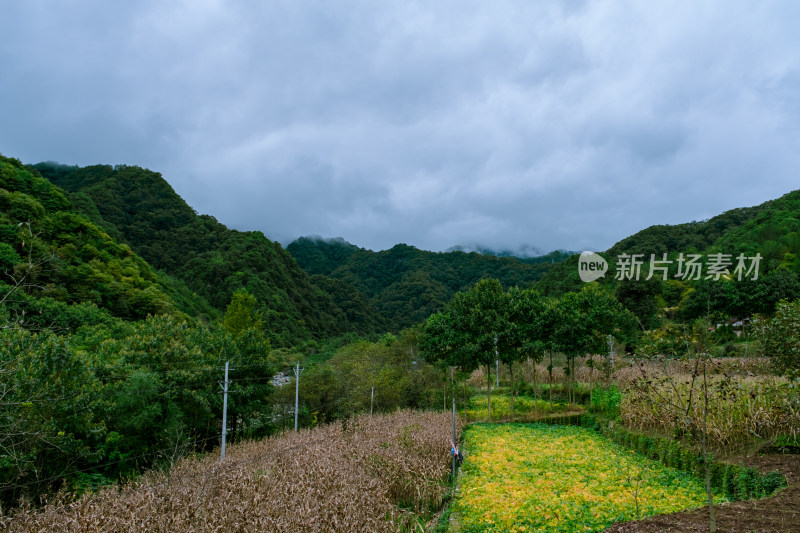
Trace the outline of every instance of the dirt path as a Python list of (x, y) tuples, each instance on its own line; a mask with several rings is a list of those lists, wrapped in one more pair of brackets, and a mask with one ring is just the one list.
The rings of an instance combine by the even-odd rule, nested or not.
[(449, 518), (449, 527), (447, 531), (449, 533), (459, 533), (461, 529), (461, 520), (460, 513), (454, 512), (452, 510), (452, 504), (457, 499), (459, 494), (460, 494), (461, 480), (463, 473), (461, 469), (459, 468), (456, 479), (455, 490), (448, 506), (451, 510)]
[[(747, 458), (746, 465), (759, 468), (766, 472), (778, 471), (786, 475), (789, 486), (769, 498), (759, 500), (728, 503), (715, 507), (719, 533), (800, 533), (800, 455), (783, 455), (775, 454)], [(641, 521), (618, 524), (606, 529), (604, 533), (708, 532), (708, 513), (706, 508), (692, 511), (655, 516)]]

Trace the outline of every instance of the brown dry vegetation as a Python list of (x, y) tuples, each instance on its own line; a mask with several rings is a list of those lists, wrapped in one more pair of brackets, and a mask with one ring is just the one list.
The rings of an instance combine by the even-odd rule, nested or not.
[(256, 442), (249, 442), (229, 447), (225, 461), (220, 463), (218, 456), (182, 459), (167, 473), (152, 472), (133, 483), (85, 495), (72, 503), (52, 502), (37, 511), (23, 506), (10, 516), (0, 516), (0, 528), (15, 532), (30, 531), (72, 532), (77, 531), (282, 531), (289, 532), (372, 531), (395, 531), (412, 521), (417, 513), (440, 506), (445, 496), (450, 465), (449, 444), (452, 429), (450, 413), (422, 413), (404, 411), (388, 415), (362, 416), (355, 419)]
[[(755, 445), (771, 441), (781, 435), (797, 437), (800, 433), (800, 394), (781, 378), (735, 378), (725, 382), (714, 376), (710, 384), (707, 426), (708, 436), (716, 452), (735, 453), (748, 449), (748, 444)], [(692, 422), (698, 428), (703, 419), (703, 404), (699, 401), (692, 403), (687, 400), (690, 390), (683, 379), (677, 386), (660, 385), (656, 387), (632, 387), (627, 390), (621, 405), (621, 419), (627, 427), (644, 431), (651, 430), (661, 433), (669, 433), (678, 430), (688, 434), (691, 430)], [(663, 408), (662, 397), (668, 397), (672, 400), (688, 407), (688, 411), (679, 416), (676, 412)]]
[[(617, 381), (625, 390), (621, 405), (621, 420), (628, 428), (665, 434), (690, 435), (693, 431), (706, 425), (708, 437), (713, 451), (727, 455), (739, 453), (751, 446), (759, 446), (783, 435), (797, 437), (800, 433), (800, 390), (786, 379), (770, 374), (768, 363), (760, 360), (711, 359), (707, 368), (712, 372), (707, 381), (708, 406), (707, 419), (704, 423), (704, 408), (702, 382), (692, 378), (692, 362), (688, 360), (667, 360), (662, 363), (648, 361), (623, 371), (630, 379)], [(680, 412), (670, 406), (682, 406)]]
[[(601, 355), (584, 357), (576, 357), (575, 368), (576, 381), (583, 384), (607, 385), (613, 383), (623, 388), (643, 376), (638, 364), (626, 357), (617, 357), (614, 369), (609, 366), (605, 357)], [(711, 359), (713, 366), (723, 372), (739, 376), (773, 376), (775, 371), (767, 357), (726, 357)], [(519, 381), (532, 381), (535, 373), (537, 384), (548, 384), (547, 360), (536, 364), (522, 360), (515, 368), (515, 375)], [(664, 364), (648, 361), (643, 362), (648, 373), (661, 372), (665, 371), (672, 374), (689, 373), (688, 363), (678, 359), (666, 361), (666, 369)], [(552, 378), (554, 384), (563, 384), (569, 381), (564, 371), (565, 357), (560, 354), (556, 354), (553, 361)], [(486, 386), (485, 366), (473, 371), (467, 384), (475, 388), (482, 388)], [(501, 364), (501, 380), (507, 381), (509, 376), (507, 366)], [(586, 364), (591, 358), (593, 366)], [(492, 368), (493, 380), (495, 368)]]

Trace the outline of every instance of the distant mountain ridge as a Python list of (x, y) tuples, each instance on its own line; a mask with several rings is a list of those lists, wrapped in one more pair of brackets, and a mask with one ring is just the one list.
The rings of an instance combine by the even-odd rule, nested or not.
[(229, 229), (210, 216), (197, 214), (172, 188), (159, 173), (133, 166), (96, 165), (85, 167), (73, 167), (51, 163), (42, 163), (32, 166), (52, 183), (70, 192), (75, 205), (98, 225), (128, 244), (150, 264), (183, 281), (188, 287), (218, 310), (224, 310), (236, 289), (245, 288), (261, 302), (266, 327), (276, 345), (286, 345), (314, 337), (336, 336), (351, 330), (345, 315), (325, 292), (315, 287), (293, 259), (279, 244), (269, 240), (260, 232), (241, 232)]
[(498, 257), (511, 257), (528, 264), (551, 263), (556, 263), (579, 252), (560, 249), (545, 253), (537, 248), (530, 246), (522, 246), (515, 249), (506, 249), (508, 248), (497, 249), (486, 246), (476, 246), (456, 245), (446, 250), (446, 252), (460, 252), (469, 253), (474, 252), (483, 255), (488, 255)]
[[(599, 282), (612, 288), (619, 299), (642, 319), (654, 316), (659, 308), (679, 313), (685, 319), (714, 314), (721, 320), (726, 316), (740, 318), (755, 313), (771, 313), (776, 302), (782, 298), (791, 299), (800, 297), (800, 189), (756, 206), (732, 209), (706, 220), (673, 225), (653, 225), (621, 240), (602, 253), (609, 263), (609, 270)], [(676, 270), (680, 254), (699, 254), (706, 262), (710, 254), (723, 254), (733, 262), (740, 254), (748, 258), (759, 257), (758, 278), (710, 280), (703, 274), (699, 280), (678, 278)], [(578, 276), (578, 255), (573, 255), (544, 274), (535, 286), (547, 295), (556, 296), (579, 288), (583, 283)], [(641, 280), (616, 279), (616, 263), (621, 254), (639, 255), (643, 262)], [(671, 266), (667, 282), (657, 278), (646, 281), (651, 254), (660, 261), (665, 253)]]
[(286, 346), (304, 339), (332, 337), (351, 332), (363, 334), (395, 331), (417, 324), (445, 305), (452, 295), (484, 277), (496, 277), (505, 284), (526, 286), (568, 254), (559, 251), (542, 257), (521, 259), (460, 252), (427, 252), (402, 244), (381, 252), (370, 252), (340, 239), (301, 238), (284, 248), (257, 232), (242, 232), (229, 229), (210, 216), (197, 214), (158, 173), (135, 166), (119, 165), (68, 166), (46, 161), (29, 167), (66, 192), (73, 206), (118, 241), (126, 244), (165, 277), (183, 283), (196, 300), (205, 302), (218, 313), (224, 310), (235, 290), (245, 288), (258, 299), (273, 343)]
[[(116, 282), (108, 281), (103, 292), (79, 287), (77, 276), (51, 293), (57, 300), (94, 302), (121, 317), (135, 317), (149, 309), (165, 309), (211, 320), (217, 319), (235, 290), (244, 287), (258, 299), (273, 343), (283, 345), (349, 333), (370, 334), (396, 330), (419, 323), (443, 307), (456, 292), (466, 289), (482, 278), (494, 277), (506, 286), (536, 287), (549, 296), (580, 288), (576, 254), (559, 250), (543, 256), (519, 258), (497, 250), (429, 252), (402, 243), (378, 252), (363, 249), (340, 238), (302, 237), (284, 248), (258, 232), (242, 232), (228, 229), (211, 216), (197, 214), (158, 173), (129, 165), (73, 167), (46, 162), (27, 167), (13, 159), (4, 157), (2, 189), (7, 191), (5, 211), (12, 222), (14, 210), (39, 214), (62, 210), (82, 216), (80, 224), (91, 223), (102, 236), (94, 243), (81, 243), (77, 257), (82, 272), (93, 265)], [(707, 310), (712, 308), (706, 285), (671, 280), (663, 286), (630, 292), (630, 285), (613, 280), (614, 258), (620, 254), (669, 255), (672, 259), (681, 253), (761, 254), (763, 278), (752, 291), (769, 305), (729, 303), (744, 296), (717, 298), (730, 308), (770, 310), (770, 302), (782, 295), (793, 296), (800, 268), (800, 190), (757, 206), (732, 209), (705, 221), (649, 227), (621, 240), (604, 253), (612, 268), (600, 282), (612, 286), (622, 300), (635, 307), (649, 298), (657, 301), (644, 307), (674, 306), (705, 294)], [(121, 253), (140, 258), (137, 268), (149, 291), (131, 300), (142, 289), (130, 289), (127, 297), (118, 292), (128, 282), (114, 262), (103, 264)], [(7, 232), (6, 264), (19, 255), (11, 243), (17, 235), (8, 222)], [(29, 201), (18, 195), (30, 194), (42, 207), (19, 207)], [(70, 259), (75, 254), (68, 245), (62, 252)], [(35, 194), (61, 190), (46, 199)], [(39, 175), (58, 187), (46, 188)], [(111, 242), (114, 253), (102, 252)]]
[[(317, 237), (303, 237), (288, 244), (287, 249), (317, 284), (335, 285), (339, 296), (358, 295), (359, 302), (365, 302), (384, 323), (406, 327), (420, 322), (443, 307), (456, 292), (464, 290), (484, 277), (496, 277), (506, 286), (526, 287), (541, 277), (552, 265), (565, 259), (569, 254), (565, 252), (552, 252), (544, 256), (524, 259), (458, 251), (442, 252), (424, 251), (405, 244), (398, 244), (387, 250), (376, 252), (358, 247), (342, 239), (321, 239)], [(334, 296), (336, 303), (345, 308), (349, 304)]]

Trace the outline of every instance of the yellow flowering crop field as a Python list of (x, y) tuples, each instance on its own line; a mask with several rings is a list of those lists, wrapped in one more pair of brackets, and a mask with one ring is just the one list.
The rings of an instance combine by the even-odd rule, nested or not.
[[(537, 424), (474, 424), (465, 431), (464, 446), (466, 452), (460, 491), (453, 503), (453, 510), (461, 515), (461, 531), (465, 533), (486, 532), (599, 532), (615, 522), (700, 507), (705, 504), (705, 488), (700, 480), (629, 451), (586, 428)], [(715, 494), (716, 503), (722, 500)]]

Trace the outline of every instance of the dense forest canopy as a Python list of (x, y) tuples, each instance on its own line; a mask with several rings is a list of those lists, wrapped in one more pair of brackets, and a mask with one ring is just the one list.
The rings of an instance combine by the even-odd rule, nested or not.
[[(387, 250), (376, 252), (357, 247), (341, 239), (329, 239), (303, 237), (289, 244), (287, 248), (304, 270), (313, 276), (316, 282), (340, 288), (342, 297), (355, 298), (366, 303), (366, 310), (378, 317), (378, 323), (385, 324), (388, 329), (418, 324), (431, 314), (442, 309), (455, 293), (465, 290), (481, 279), (491, 277), (499, 280), (506, 287), (518, 286), (526, 287), (538, 279), (554, 264), (564, 260), (570, 254), (556, 251), (541, 257), (523, 259), (471, 252), (433, 252), (421, 250), (405, 244), (398, 244)], [(346, 310), (350, 308), (348, 302), (335, 297), (336, 302)]]
[(269, 336), (276, 345), (290, 346), (300, 339), (325, 338), (351, 332), (371, 334), (401, 330), (424, 320), (428, 315), (442, 308), (452, 295), (484, 277), (497, 277), (505, 286), (528, 285), (569, 254), (557, 252), (542, 257), (523, 259), (462, 252), (432, 253), (402, 244), (381, 252), (370, 252), (343, 241), (300, 238), (285, 249), (260, 233), (230, 230), (210, 216), (197, 214), (158, 173), (127, 165), (66, 166), (55, 163), (39, 163), (31, 168), (67, 192), (75, 208), (116, 239), (124, 243), (156, 269), (181, 282), (218, 312), (224, 309), (236, 289), (245, 288), (258, 299)]
[(343, 312), (324, 291), (311, 284), (309, 278), (283, 248), (259, 232), (241, 232), (229, 229), (210, 216), (197, 214), (174, 191), (160, 174), (134, 166), (107, 166), (72, 167), (48, 163), (41, 163), (33, 167), (53, 183), (67, 190), (78, 208), (98, 225), (127, 244), (150, 264), (179, 280), (219, 312), (225, 308), (236, 290), (245, 288), (256, 297), (264, 317), (265, 328), (276, 345), (290, 345), (304, 339), (328, 337), (359, 329), (359, 325), (351, 325)]
[(6, 294), (14, 285), (23, 285), (25, 289), (6, 301), (8, 313), (27, 313), (29, 317), (38, 314), (41, 322), (56, 321), (64, 318), (57, 315), (70, 304), (96, 307), (98, 315), (105, 313), (125, 319), (141, 319), (150, 314), (179, 315), (187, 311), (204, 309), (203, 302), (193, 296), (177, 281), (161, 276), (126, 244), (119, 243), (86, 216), (77, 212), (67, 195), (59, 188), (25, 168), (17, 160), (3, 157), (0, 162), (0, 260), (6, 273), (4, 281)]

